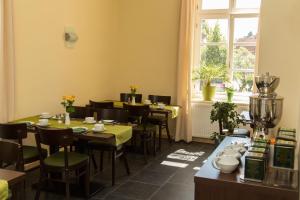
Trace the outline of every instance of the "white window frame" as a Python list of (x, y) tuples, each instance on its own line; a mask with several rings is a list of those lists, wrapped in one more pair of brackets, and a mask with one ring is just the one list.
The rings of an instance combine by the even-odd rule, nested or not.
[[(228, 19), (228, 36), (229, 36), (226, 48), (228, 49), (227, 58), (228, 74), (231, 79), (233, 70), (232, 62), (233, 64), (233, 51), (235, 43), (234, 40), (234, 19), (239, 18), (258, 18), (259, 20), (260, 14), (260, 9), (239, 9), (235, 8), (236, 0), (229, 0), (229, 9), (215, 9), (203, 10), (201, 9), (202, 5), (202, 0), (198, 0), (196, 11), (197, 11), (195, 23), (194, 36), (193, 63), (192, 68), (200, 67), (200, 63), (201, 31), (201, 25), (200, 23), (202, 19)], [(256, 61), (254, 69), (254, 74), (257, 74), (258, 70), (258, 56), (259, 49), (258, 51), (259, 43), (259, 26), (258, 29), (255, 46), (256, 46), (255, 53)], [(244, 95), (241, 93), (235, 93), (234, 102), (237, 103), (248, 103), (248, 95)], [(222, 101), (226, 100), (226, 94), (223, 92), (218, 92), (216, 95), (215, 100)], [(192, 94), (194, 102), (202, 100), (202, 94), (200, 94), (200, 98), (196, 97)], [(254, 43), (248, 44), (244, 44), (253, 46)], [(190, 91), (194, 92), (194, 88)]]

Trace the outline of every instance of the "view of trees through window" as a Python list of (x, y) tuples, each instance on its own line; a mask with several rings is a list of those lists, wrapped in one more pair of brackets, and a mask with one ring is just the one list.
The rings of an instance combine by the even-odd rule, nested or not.
[[(226, 78), (218, 78), (211, 81), (213, 85), (217, 86), (217, 92), (224, 92), (226, 84), (230, 83), (231, 87), (238, 93), (249, 95), (253, 89), (253, 83), (256, 61), (256, 42), (258, 30), (258, 15), (254, 14), (245, 13), (245, 15), (241, 14), (228, 17), (220, 14), (220, 10), (216, 15), (213, 10), (214, 6), (218, 9), (217, 3), (210, 2), (210, 4), (206, 3), (210, 1), (204, 1), (205, 8), (209, 10), (208, 14), (204, 15), (200, 20), (200, 48), (198, 52), (201, 56), (198, 56), (199, 64), (196, 63), (196, 68), (207, 67), (215, 67), (219, 68)], [(239, 0), (235, 5), (243, 8), (248, 6), (250, 8), (260, 5), (258, 0), (253, 1), (253, 5), (249, 4), (247, 0), (245, 4), (243, 4), (244, 0)], [(200, 91), (203, 85), (203, 81), (193, 77), (194, 89), (195, 92)], [(218, 13), (220, 18), (217, 17)], [(210, 18), (210, 12), (212, 13)]]

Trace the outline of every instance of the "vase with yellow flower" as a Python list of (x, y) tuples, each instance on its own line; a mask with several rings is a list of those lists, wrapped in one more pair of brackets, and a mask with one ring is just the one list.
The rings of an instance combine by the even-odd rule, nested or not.
[(75, 111), (75, 107), (74, 109), (73, 104), (75, 101), (75, 96), (71, 95), (67, 96), (63, 96), (61, 104), (62, 104), (65, 109), (65, 123), (66, 125), (70, 125), (70, 113), (76, 112)]
[(135, 99), (136, 94), (137, 90), (137, 87), (132, 85), (133, 86), (130, 86), (131, 100), (131, 104), (134, 105), (136, 104)]

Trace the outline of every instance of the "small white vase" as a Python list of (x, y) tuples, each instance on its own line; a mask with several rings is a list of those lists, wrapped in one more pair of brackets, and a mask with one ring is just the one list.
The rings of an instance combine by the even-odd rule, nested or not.
[(71, 121), (70, 123), (70, 115), (67, 111), (65, 114), (65, 125), (70, 125)]
[(135, 100), (135, 96), (132, 96), (132, 99), (131, 104), (134, 105), (136, 104)]

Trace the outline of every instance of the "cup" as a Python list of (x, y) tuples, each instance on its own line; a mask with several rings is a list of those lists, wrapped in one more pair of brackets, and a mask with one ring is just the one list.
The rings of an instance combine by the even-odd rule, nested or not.
[(85, 122), (90, 123), (94, 122), (94, 120), (95, 122), (94, 117), (86, 117), (85, 120)]
[(95, 124), (94, 126), (94, 130), (97, 131), (103, 131), (104, 129), (104, 124)]
[(39, 121), (39, 125), (43, 126), (47, 126), (48, 124), (48, 119), (40, 119)]
[(149, 99), (146, 99), (144, 102), (144, 104), (148, 105), (152, 103), (151, 102)]
[(164, 109), (165, 108), (165, 104), (161, 103), (158, 103), (158, 107), (161, 109)]

